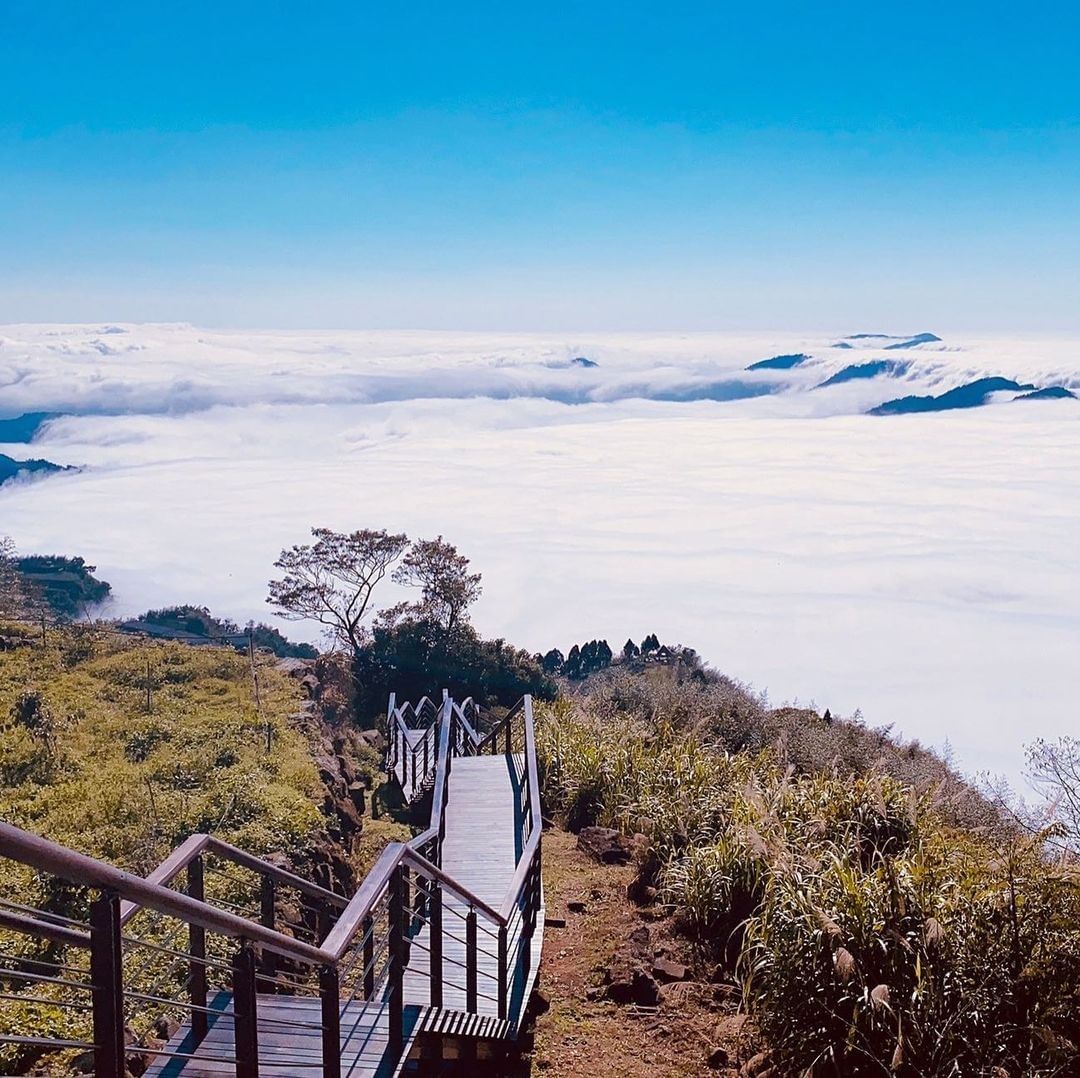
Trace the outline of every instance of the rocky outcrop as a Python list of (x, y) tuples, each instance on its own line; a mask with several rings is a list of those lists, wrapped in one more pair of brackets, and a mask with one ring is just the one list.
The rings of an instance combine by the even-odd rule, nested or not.
[(356, 889), (357, 881), (349, 859), (361, 830), (368, 803), (369, 783), (359, 764), (360, 759), (381, 749), (381, 736), (374, 731), (357, 731), (349, 721), (353, 692), (348, 669), (331, 655), (312, 660), (290, 658), (279, 661), (278, 668), (297, 681), (307, 697), (301, 709), (290, 719), (308, 735), (323, 791), (321, 809), (327, 823), (325, 835), (310, 852), (296, 857), (290, 869), (326, 887), (347, 894)]
[(599, 862), (606, 864), (627, 864), (633, 856), (633, 842), (614, 829), (594, 826), (582, 828), (577, 837), (577, 845), (586, 855)]
[(636, 1004), (640, 1006), (657, 1006), (660, 998), (657, 982), (652, 973), (653, 955), (649, 928), (643, 925), (635, 929), (615, 953), (603, 973), (604, 982), (597, 994), (621, 1004)]

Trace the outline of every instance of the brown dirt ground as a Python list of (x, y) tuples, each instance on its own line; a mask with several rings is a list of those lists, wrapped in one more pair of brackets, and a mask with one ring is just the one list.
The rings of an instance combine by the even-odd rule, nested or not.
[[(537, 1018), (529, 1073), (535, 1078), (680, 1078), (691, 1075), (737, 1075), (739, 1066), (757, 1051), (752, 1028), (738, 1008), (739, 998), (735, 987), (711, 984), (685, 941), (675, 936), (669, 923), (628, 902), (624, 891), (633, 874), (632, 866), (603, 866), (578, 851), (575, 836), (553, 828), (544, 835), (544, 875), (548, 918), (566, 918), (566, 928), (547, 927), (538, 986), (551, 1007)], [(665, 986), (658, 1009), (621, 1006), (605, 1000), (586, 1000), (586, 989), (601, 983), (603, 969), (620, 944), (640, 925), (648, 924), (656, 948), (690, 967), (697, 980)], [(727, 1052), (730, 1062), (713, 1069), (707, 1064), (711, 1051), (719, 1046)], [(584, 913), (569, 913), (568, 902), (581, 900), (587, 905)]]

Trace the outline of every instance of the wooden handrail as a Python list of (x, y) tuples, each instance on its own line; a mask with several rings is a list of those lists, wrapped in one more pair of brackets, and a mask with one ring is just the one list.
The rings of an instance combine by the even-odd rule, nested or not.
[[(32, 915), (0, 910), (0, 927), (86, 949), (105, 961), (110, 907), (121, 928), (144, 907), (192, 925), (193, 940), (206, 930), (240, 940), (240, 949), (233, 962), (236, 1008), (249, 1024), (236, 1023), (238, 1072), (242, 1053), (245, 1065), (256, 1066), (258, 1029), (255, 1021), (257, 960), (251, 946), (318, 969), (324, 1067), (328, 1075), (340, 1074), (339, 977), (336, 967), (362, 943), (365, 999), (379, 999), (375, 985), (389, 978), (389, 1045), (395, 1054), (404, 1051), (402, 1019), (404, 977), (415, 916), (427, 917), (439, 938), (431, 950), (432, 1006), (442, 1005), (441, 923), (447, 897), (466, 907), (466, 1009), (476, 1012), (477, 919), (482, 917), (498, 947), (498, 1017), (516, 1025), (520, 1012), (507, 1013), (514, 980), (530, 970), (530, 948), (541, 903), (539, 854), (542, 830), (532, 699), (525, 695), (486, 736), (479, 735), (466, 714), (471, 700), (458, 705), (446, 692), (439, 707), (426, 697), (416, 706), (390, 699), (387, 730), (414, 759), (408, 773), (415, 789), (432, 785), (432, 810), (428, 828), (407, 843), (390, 843), (349, 900), (208, 834), (191, 835), (144, 879), (0, 821), (0, 855), (99, 892), (91, 935)], [(506, 755), (515, 793), (506, 808), (514, 812), (516, 839), (523, 840), (511, 884), (499, 910), (442, 869), (441, 848), (454, 756), (478, 753), (486, 747)], [(202, 900), (202, 859), (210, 853), (318, 901), (322, 912), (340, 911), (321, 943), (310, 944)], [(197, 985), (204, 943), (191, 943), (192, 1028), (198, 1044), (207, 1032), (197, 1021), (206, 1005), (205, 990)], [(123, 1008), (100, 1012), (110, 1038), (123, 1024)], [(408, 715), (427, 723), (415, 747), (407, 748)], [(195, 878), (190, 895), (169, 887), (186, 868)], [(522, 720), (524, 767), (520, 767), (511, 725)], [(377, 982), (373, 953), (390, 955)], [(418, 784), (415, 756), (422, 743), (424, 767)], [(119, 957), (124, 937), (117, 931), (110, 944)], [(118, 1000), (122, 984), (119, 964), (114, 981)], [(506, 951), (509, 933), (514, 932), (513, 958)]]
[[(190, 836), (145, 878), (147, 882), (165, 887), (170, 883), (198, 857), (206, 853), (212, 853), (284, 885), (292, 887), (304, 894), (343, 909), (349, 901), (343, 896), (339, 895), (230, 844), (212, 835), (199, 833)], [(140, 904), (129, 900), (121, 903), (120, 916), (121, 926), (126, 925), (141, 909)]]
[(56, 924), (4, 910), (0, 910), (0, 927), (18, 933), (51, 940), (58, 943), (85, 949), (90, 948), (90, 938), (89, 934)]
[(137, 876), (57, 844), (0, 820), (0, 855), (77, 884), (113, 893), (121, 898), (210, 931), (255, 943), (275, 953), (310, 964), (324, 964), (328, 956), (320, 949)]

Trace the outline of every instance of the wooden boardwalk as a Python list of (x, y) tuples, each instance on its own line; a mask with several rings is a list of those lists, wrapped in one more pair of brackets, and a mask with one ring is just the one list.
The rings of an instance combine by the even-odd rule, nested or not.
[[(509, 988), (507, 1019), (498, 1018), (498, 935), (489, 921), (477, 918), (476, 1007), (471, 1013), (467, 1005), (466, 946), (468, 903), (446, 891), (442, 903), (442, 1006), (431, 1007), (431, 926), (425, 922), (411, 938), (403, 978), (405, 1052), (389, 1052), (389, 1022), (385, 989), (372, 1000), (350, 1002), (341, 1011), (341, 1074), (347, 1078), (391, 1078), (402, 1070), (416, 1036), (424, 1032), (497, 1040), (514, 1035), (538, 966), (542, 941), (543, 909), (539, 914), (537, 931), (524, 941), (530, 956)], [(503, 754), (454, 757), (450, 770), (441, 855), (441, 871), (496, 911), (508, 900), (522, 852), (521, 785), (524, 757)], [(272, 1077), (322, 1073), (320, 1001), (316, 998), (260, 994), (257, 1001), (259, 1074)], [(188, 1027), (182, 1027), (165, 1050), (173, 1054), (145, 1072), (152, 1078), (197, 1078), (236, 1074), (230, 997), (223, 993), (214, 1004), (222, 1011), (202, 1044), (193, 1048)], [(523, 921), (519, 916), (507, 930), (507, 949), (512, 956), (523, 943)], [(414, 744), (425, 732), (409, 731)]]

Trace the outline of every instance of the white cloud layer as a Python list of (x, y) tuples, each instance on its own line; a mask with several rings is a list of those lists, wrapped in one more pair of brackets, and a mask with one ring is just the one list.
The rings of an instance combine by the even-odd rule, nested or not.
[[(0, 446), (0, 452), (86, 466), (82, 472), (0, 489), (0, 528), (26, 550), (81, 553), (113, 584), (122, 614), (181, 600), (207, 604), (238, 619), (268, 616), (262, 601), (276, 551), (305, 537), (309, 525), (380, 526), (452, 538), (484, 573), (485, 594), (475, 613), (481, 630), (538, 650), (600, 635), (615, 645), (648, 632), (695, 646), (720, 669), (768, 689), (774, 702), (796, 698), (846, 713), (861, 707), (868, 720), (938, 745), (950, 739), (962, 767), (1020, 773), (1023, 741), (1078, 729), (1073, 687), (1080, 636), (1080, 401), (1000, 402), (968, 411), (878, 419), (860, 414), (887, 398), (942, 391), (989, 374), (1045, 385), (1080, 385), (1080, 350), (1074, 340), (962, 340), (891, 352), (792, 335), (588, 336), (570, 340), (471, 334), (231, 333), (172, 326), (0, 327), (0, 417), (40, 410), (84, 413), (52, 421), (32, 446)], [(910, 363), (904, 375), (813, 388), (845, 366), (881, 357)], [(744, 372), (746, 365), (780, 352), (812, 356), (792, 371)], [(583, 354), (599, 367), (567, 365)]]

